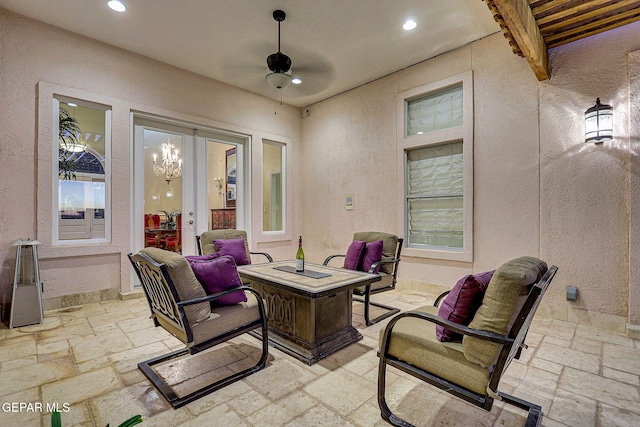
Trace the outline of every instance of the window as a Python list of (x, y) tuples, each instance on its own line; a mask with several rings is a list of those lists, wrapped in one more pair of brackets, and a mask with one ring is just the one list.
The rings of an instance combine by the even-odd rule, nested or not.
[(407, 102), (407, 136), (415, 135), (438, 130), (461, 126), (463, 123), (463, 100), (462, 85), (458, 85), (451, 88), (414, 99)]
[(472, 261), (473, 189), (473, 124), (472, 77), (470, 72), (399, 94), (398, 115), (402, 127), (399, 131), (399, 148), (403, 164), (400, 170), (403, 175), (400, 180), (404, 197), (401, 218), (407, 248), (403, 253), (412, 256), (462, 261)]
[(283, 164), (286, 164), (285, 158), (286, 148), (283, 144), (273, 141), (263, 140), (263, 177), (262, 181), (263, 185), (262, 193), (263, 205), (263, 232), (284, 231), (284, 202), (285, 198), (284, 191), (285, 185)]
[(109, 174), (110, 128), (110, 108), (80, 100), (57, 97), (54, 100), (54, 117), (58, 133), (53, 155), (54, 167), (57, 176), (54, 180), (53, 197), (54, 212), (53, 219), (54, 230), (53, 241), (58, 244), (69, 244), (107, 242), (110, 238)]
[(407, 211), (408, 219), (407, 223), (408, 243), (413, 246), (419, 246), (443, 248), (458, 250), (463, 248), (463, 230), (464, 220), (463, 197), (464, 192), (463, 181), (463, 142), (454, 142), (445, 144), (414, 149), (407, 152)]

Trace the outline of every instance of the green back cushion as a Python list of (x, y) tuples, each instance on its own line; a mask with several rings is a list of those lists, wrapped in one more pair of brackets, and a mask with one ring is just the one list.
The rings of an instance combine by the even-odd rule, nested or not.
[[(516, 317), (526, 298), (532, 285), (541, 279), (547, 269), (546, 263), (536, 258), (530, 257), (522, 257), (510, 261), (501, 266), (494, 274), (487, 288), (481, 305), (469, 325), (470, 328), (497, 333), (503, 335), (507, 333), (514, 322)], [(501, 345), (465, 335), (462, 342), (464, 355), (469, 361), (479, 364), (484, 367), (489, 367), (495, 363), (499, 355)]]
[(214, 244), (214, 240), (225, 240), (243, 238), (245, 246), (247, 258), (250, 263), (251, 259), (250, 252), (247, 241), (247, 236), (246, 231), (233, 229), (221, 229), (217, 230), (212, 230), (204, 232), (200, 236), (200, 242), (203, 255), (214, 253), (216, 252), (216, 248)]
[[(367, 242), (374, 242), (380, 240), (383, 242), (383, 247), (382, 258), (383, 260), (387, 258), (391, 259), (395, 258), (398, 239), (397, 235), (383, 232), (356, 232), (354, 235), (353, 240), (357, 240)], [(394, 265), (392, 264), (382, 264), (380, 270), (388, 274), (392, 274)]]
[[(194, 274), (190, 265), (186, 259), (177, 253), (156, 248), (149, 247), (141, 250), (140, 253), (147, 255), (156, 262), (164, 264), (174, 285), (179, 298), (183, 301), (206, 296), (206, 292)], [(209, 318), (211, 312), (209, 303), (205, 302), (184, 307), (187, 318), (191, 325)]]

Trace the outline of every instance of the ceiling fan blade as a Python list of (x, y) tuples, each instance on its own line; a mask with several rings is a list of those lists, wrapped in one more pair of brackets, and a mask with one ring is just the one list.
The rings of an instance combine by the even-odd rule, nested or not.
[(321, 92), (329, 88), (330, 84), (335, 80), (335, 69), (332, 63), (323, 56), (309, 51), (296, 53), (296, 56), (292, 56), (293, 62), (290, 73), (294, 77), (299, 77), (303, 82), (299, 85), (293, 85), (292, 91), (301, 95), (309, 95)]

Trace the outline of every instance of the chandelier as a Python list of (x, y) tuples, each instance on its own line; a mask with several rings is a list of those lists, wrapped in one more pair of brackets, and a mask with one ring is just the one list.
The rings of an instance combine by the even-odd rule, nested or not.
[(153, 153), (153, 170), (156, 175), (163, 178), (169, 185), (171, 180), (180, 177), (182, 173), (182, 159), (179, 158), (177, 149), (175, 149), (175, 145), (168, 140), (165, 144), (164, 142), (161, 147), (162, 151), (162, 158), (161, 163), (158, 164), (157, 159), (157, 154)]

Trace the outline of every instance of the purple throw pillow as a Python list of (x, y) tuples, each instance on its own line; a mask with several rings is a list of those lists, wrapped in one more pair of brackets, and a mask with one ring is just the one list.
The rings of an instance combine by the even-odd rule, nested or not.
[(199, 255), (185, 256), (185, 258), (189, 261), (207, 261), (216, 258), (220, 256), (220, 254), (216, 253), (212, 253), (210, 254), (203, 255)]
[[(488, 285), (495, 271), (488, 271), (474, 275), (468, 275), (460, 279), (441, 303), (438, 313), (438, 316), (453, 322), (466, 326), (470, 323), (481, 304)], [(440, 325), (436, 325), (436, 336), (438, 340), (443, 342), (452, 341), (458, 341), (462, 339), (461, 334), (456, 333), (447, 329)]]
[(349, 247), (346, 254), (344, 262), (344, 269), (357, 270), (361, 263), (364, 253), (366, 244), (364, 241), (354, 240)]
[(245, 248), (244, 238), (237, 238), (235, 239), (217, 239), (213, 242), (217, 252), (221, 255), (226, 255), (231, 256), (234, 258), (236, 265), (247, 265), (251, 263), (247, 255), (246, 246)]
[[(383, 241), (381, 240), (372, 242), (368, 242), (366, 245), (364, 254), (362, 262), (362, 271), (368, 272), (373, 264), (382, 260), (383, 246)], [(374, 273), (378, 273), (380, 269), (380, 264), (375, 268)]]
[[(223, 255), (207, 260), (198, 260), (188, 259), (190, 265), (196, 277), (203, 287), (208, 295), (242, 286), (233, 257)], [(217, 299), (213, 302), (216, 305), (230, 305), (248, 301), (244, 291), (239, 291), (230, 293)]]

